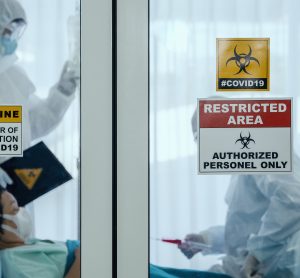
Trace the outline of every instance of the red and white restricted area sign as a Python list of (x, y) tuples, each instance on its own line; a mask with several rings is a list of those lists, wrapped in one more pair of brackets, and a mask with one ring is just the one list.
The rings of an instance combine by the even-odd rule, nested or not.
[(198, 174), (229, 173), (270, 173), (279, 172), (283, 173), (292, 172), (292, 98), (284, 99), (198, 99)]

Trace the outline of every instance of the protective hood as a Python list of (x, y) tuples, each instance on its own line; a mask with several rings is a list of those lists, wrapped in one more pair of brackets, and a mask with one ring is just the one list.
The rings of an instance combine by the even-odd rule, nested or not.
[(1, 35), (3, 31), (6, 26), (11, 22), (16, 19), (22, 19), (26, 22), (26, 16), (25, 12), (23, 8), (19, 2), (15, 0), (0, 0), (0, 33)]

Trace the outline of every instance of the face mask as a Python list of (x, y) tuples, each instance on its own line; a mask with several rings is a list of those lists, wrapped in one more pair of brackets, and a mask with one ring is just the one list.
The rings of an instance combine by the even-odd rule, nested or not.
[(2, 224), (2, 228), (7, 231), (12, 232), (15, 234), (24, 241), (24, 242), (28, 240), (31, 234), (32, 230), (32, 222), (30, 216), (27, 211), (23, 208), (20, 208), (17, 214), (13, 215), (3, 214), (3, 218), (11, 221), (15, 223), (17, 227), (18, 228), (14, 228), (8, 225), (4, 224)]
[(14, 53), (17, 47), (17, 41), (7, 37), (1, 37), (0, 40), (0, 56), (10, 55)]

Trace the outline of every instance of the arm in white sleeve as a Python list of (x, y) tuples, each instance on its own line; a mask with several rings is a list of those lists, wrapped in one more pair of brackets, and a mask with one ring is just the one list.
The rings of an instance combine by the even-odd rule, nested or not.
[(46, 99), (41, 99), (34, 94), (30, 95), (30, 103), (29, 114), (32, 140), (46, 135), (49, 133), (59, 124), (74, 98), (74, 94), (67, 96), (60, 91), (56, 85), (50, 89), (50, 93)]
[(264, 192), (270, 196), (270, 202), (269, 206), (261, 220), (261, 226), (257, 234), (252, 235), (248, 241), (248, 250), (260, 261), (265, 261), (277, 254), (280, 249), (287, 244), (290, 237), (300, 230), (300, 189), (299, 168), (297, 168), (298, 158), (294, 162), (295, 167), (295, 171), (293, 175), (275, 175), (266, 177)]
[(206, 250), (201, 251), (204, 255), (225, 253), (225, 244), (224, 239), (225, 227), (223, 226), (213, 226), (199, 233), (203, 238), (205, 242), (204, 243), (211, 246), (211, 248)]

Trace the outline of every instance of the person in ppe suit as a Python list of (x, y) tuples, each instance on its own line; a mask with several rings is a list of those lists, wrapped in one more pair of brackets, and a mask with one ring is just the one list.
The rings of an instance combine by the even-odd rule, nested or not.
[[(6, 104), (15, 105), (22, 105), (23, 115), (23, 124), (22, 128), (23, 134), (23, 149), (28, 148), (32, 140), (46, 135), (56, 127), (63, 117), (66, 111), (74, 98), (74, 93), (76, 89), (76, 81), (79, 76), (75, 76), (75, 72), (69, 70), (68, 63), (66, 63), (63, 69), (59, 80), (50, 90), (48, 97), (42, 100), (35, 93), (35, 87), (26, 74), (23, 69), (16, 65), (17, 58), (15, 52), (17, 48), (19, 40), (25, 29), (27, 22), (25, 11), (19, 2), (15, 0), (0, 0), (0, 105)], [(4, 187), (13, 182), (4, 170), (0, 167), (0, 185)], [(1, 158), (0, 163), (5, 159)]]
[[(272, 175), (268, 174), (262, 175), (236, 175), (232, 177), (225, 200), (228, 206), (225, 226), (219, 226), (211, 227), (199, 233), (187, 235), (183, 244), (179, 248), (189, 259), (202, 250), (196, 247), (190, 244), (194, 241), (210, 245), (212, 249), (201, 252), (205, 254), (225, 253), (222, 266), (224, 272), (236, 278), (264, 277), (271, 278), (279, 278), (300, 277), (300, 163), (298, 155), (294, 155), (294, 174)], [(196, 112), (192, 119), (192, 128), (195, 135), (197, 128)]]

